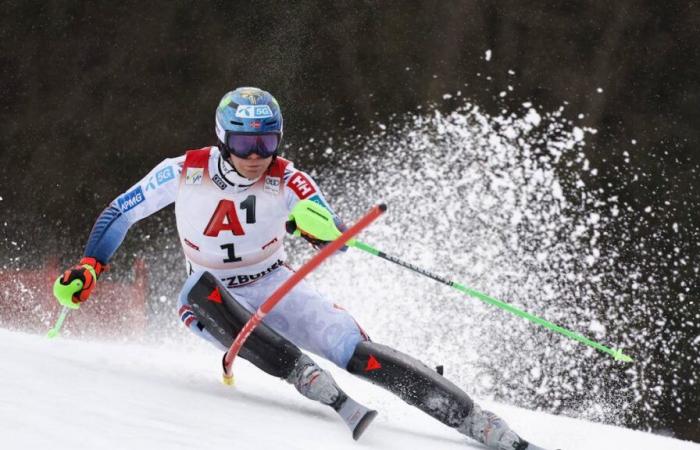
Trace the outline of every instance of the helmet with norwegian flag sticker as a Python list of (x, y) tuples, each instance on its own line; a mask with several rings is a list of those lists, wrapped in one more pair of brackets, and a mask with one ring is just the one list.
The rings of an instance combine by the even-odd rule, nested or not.
[(276, 155), (282, 140), (283, 130), (283, 120), (280, 108), (276, 100), (270, 93), (255, 87), (240, 87), (224, 95), (216, 109), (215, 120), (215, 128), (221, 154), (226, 160), (232, 154), (245, 159), (255, 152), (263, 158)]

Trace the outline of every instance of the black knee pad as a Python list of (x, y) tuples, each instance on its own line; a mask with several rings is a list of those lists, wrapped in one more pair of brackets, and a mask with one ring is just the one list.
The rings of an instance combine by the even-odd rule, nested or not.
[[(187, 294), (187, 300), (197, 318), (207, 331), (226, 347), (230, 347), (235, 338), (252, 314), (239, 303), (235, 299), (221, 283), (218, 279), (208, 272), (204, 272)], [(246, 341), (238, 354), (265, 372), (274, 376), (286, 379), (294, 368), (295, 364), (301, 353), (300, 349), (264, 323), (260, 323)]]
[(472, 408), (473, 402), (467, 394), (441, 375), (418, 360), (387, 346), (367, 341), (363, 341), (357, 345), (354, 353), (347, 366), (348, 371), (390, 391), (398, 396), (408, 403), (417, 407), (448, 426), (457, 427), (461, 425)]

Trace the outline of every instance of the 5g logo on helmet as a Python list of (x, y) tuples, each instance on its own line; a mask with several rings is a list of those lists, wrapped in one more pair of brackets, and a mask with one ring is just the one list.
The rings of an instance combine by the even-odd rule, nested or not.
[(268, 118), (273, 117), (273, 113), (268, 105), (238, 105), (235, 115), (237, 118), (252, 119)]

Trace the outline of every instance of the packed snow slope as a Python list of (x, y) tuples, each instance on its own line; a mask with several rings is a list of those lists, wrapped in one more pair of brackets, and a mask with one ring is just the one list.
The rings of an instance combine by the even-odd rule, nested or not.
[[(351, 396), (380, 411), (380, 415), (358, 442), (353, 441), (348, 430), (331, 409), (303, 398), (287, 383), (263, 374), (242, 359), (235, 363), (236, 385), (233, 389), (220, 383), (220, 351), (192, 337), (191, 343), (151, 346), (65, 339), (49, 340), (42, 336), (0, 330), (0, 420), (3, 432), (3, 449), (199, 449), (222, 448), (297, 449), (477, 449), (482, 447), (407, 405), (385, 392), (335, 368), (330, 368), (339, 383)], [(699, 450), (700, 445), (635, 431), (484, 402), (523, 435), (544, 446), (569, 450)]]

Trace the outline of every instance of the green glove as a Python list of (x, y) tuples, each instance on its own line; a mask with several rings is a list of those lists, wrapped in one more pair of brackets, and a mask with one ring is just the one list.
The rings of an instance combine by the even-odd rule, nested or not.
[[(319, 249), (323, 247), (340, 236), (347, 228), (340, 219), (334, 216), (331, 212), (321, 205), (310, 200), (302, 200), (295, 205), (285, 225), (287, 232), (295, 236), (300, 236), (312, 244), (314, 248)], [(344, 245), (339, 251), (344, 252), (349, 248)]]
[(81, 259), (80, 264), (64, 272), (55, 282), (53, 288), (54, 295), (60, 304), (71, 309), (78, 309), (80, 304), (88, 299), (96, 284), (98, 277), (103, 272), (103, 265), (93, 258), (85, 258)]
[(308, 235), (319, 241), (332, 241), (338, 238), (342, 233), (337, 227), (331, 212), (321, 205), (311, 200), (300, 200), (294, 207), (289, 216), (290, 221), (295, 225), (287, 225), (287, 231), (297, 236)]

